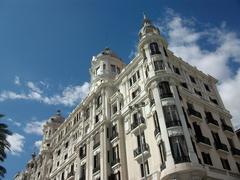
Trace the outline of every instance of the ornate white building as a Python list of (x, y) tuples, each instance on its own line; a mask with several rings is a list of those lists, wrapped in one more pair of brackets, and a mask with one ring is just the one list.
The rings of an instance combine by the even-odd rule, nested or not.
[(231, 116), (224, 106), (216, 86), (217, 80), (211, 76), (205, 74), (174, 55), (168, 48), (167, 42), (161, 35), (159, 29), (152, 24), (145, 16), (143, 25), (139, 33), (138, 51), (136, 57), (127, 65), (115, 54), (108, 48), (93, 58), (90, 71), (91, 75), (91, 85), (89, 94), (73, 111), (65, 120), (59, 112), (50, 118), (43, 128), (44, 135), (39, 155), (33, 155), (32, 159), (28, 162), (25, 170), (15, 176), (15, 180), (121, 180), (168, 180), (185, 180), (216, 179), (233, 180), (240, 179), (240, 143), (232, 127)]

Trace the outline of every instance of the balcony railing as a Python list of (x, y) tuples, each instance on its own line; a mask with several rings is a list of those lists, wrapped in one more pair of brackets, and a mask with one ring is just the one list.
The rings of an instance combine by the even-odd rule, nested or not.
[(201, 113), (193, 109), (188, 109), (188, 114), (191, 115), (195, 116), (199, 118), (203, 118), (202, 117)]
[(111, 166), (113, 166), (120, 162), (120, 159), (118, 157), (117, 159), (113, 159), (112, 163), (111, 161)]
[(131, 125), (131, 130), (135, 129), (135, 128), (141, 124), (144, 124), (145, 122), (144, 118), (142, 117), (134, 121)]
[(234, 133), (234, 132), (232, 127), (227, 125), (228, 124), (222, 124), (222, 127), (224, 131), (228, 131)]
[(93, 168), (93, 173), (94, 173), (100, 170), (100, 166), (96, 166), (98, 167)]
[(181, 122), (178, 120), (173, 120), (175, 121), (168, 120), (170, 121), (166, 121), (166, 126), (167, 128), (177, 126), (181, 126)]
[(227, 145), (224, 144), (220, 142), (221, 143), (216, 143), (215, 141), (215, 148), (218, 150), (223, 150), (228, 152), (229, 151)]
[(93, 149), (98, 148), (96, 147), (100, 146), (100, 140), (99, 142), (95, 142), (93, 146)]
[(154, 133), (155, 136), (158, 136), (156, 135), (161, 134), (160, 128), (155, 128)]
[(118, 132), (114, 131), (113, 130), (111, 137), (110, 135), (110, 140), (112, 140), (118, 136)]
[(232, 155), (236, 155), (240, 156), (240, 150), (236, 148), (232, 147), (231, 148)]
[(163, 98), (173, 97), (173, 95), (170, 91), (169, 93), (164, 93), (160, 94), (160, 97)]
[(175, 164), (187, 162), (190, 162), (190, 160), (189, 156), (176, 156), (178, 157), (174, 157)]
[(198, 136), (197, 134), (196, 138), (196, 142), (199, 143), (203, 143), (211, 146), (211, 144), (209, 138), (208, 138), (204, 136)]
[(145, 144), (142, 144), (142, 148), (143, 148), (141, 151), (141, 147), (136, 148), (133, 153), (134, 153), (134, 157), (136, 157), (145, 151), (149, 151), (149, 145), (147, 143), (143, 143)]
[(212, 118), (207, 117), (206, 120), (208, 124), (213, 124), (217, 126), (219, 126), (218, 121)]

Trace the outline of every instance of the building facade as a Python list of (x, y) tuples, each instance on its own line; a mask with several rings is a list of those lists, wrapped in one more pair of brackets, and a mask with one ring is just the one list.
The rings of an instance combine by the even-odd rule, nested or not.
[(31, 160), (27, 164), (26, 169), (15, 176), (15, 180), (123, 180), (169, 180), (194, 180), (207, 179), (212, 180), (216, 179), (233, 180), (240, 179), (240, 143), (233, 129), (230, 112), (226, 110), (216, 87), (217, 80), (211, 76), (205, 74), (174, 55), (168, 48), (167, 42), (161, 35), (159, 29), (152, 24), (150, 20), (144, 17), (144, 21), (139, 33), (138, 51), (136, 57), (127, 65), (115, 54), (108, 48), (93, 58), (90, 70), (91, 76), (91, 85), (89, 94), (73, 111), (65, 120), (59, 112), (50, 118), (43, 128), (44, 135), (39, 155), (33, 155)]

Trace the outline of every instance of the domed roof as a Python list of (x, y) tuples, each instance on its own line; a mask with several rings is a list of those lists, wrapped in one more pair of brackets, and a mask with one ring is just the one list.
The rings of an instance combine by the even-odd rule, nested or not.
[(155, 33), (160, 34), (159, 29), (153, 25), (151, 21), (147, 18), (145, 14), (144, 15), (144, 19), (142, 28), (141, 28), (139, 33), (140, 39), (144, 34), (151, 33)]
[(107, 47), (108, 48), (106, 48), (101, 52), (97, 55), (97, 59), (98, 58), (102, 56), (106, 56), (107, 55), (121, 60), (111, 49)]
[(64, 121), (64, 117), (61, 115), (61, 111), (59, 110), (58, 109), (57, 113), (49, 118), (48, 123), (53, 123), (51, 122), (56, 123), (62, 123)]

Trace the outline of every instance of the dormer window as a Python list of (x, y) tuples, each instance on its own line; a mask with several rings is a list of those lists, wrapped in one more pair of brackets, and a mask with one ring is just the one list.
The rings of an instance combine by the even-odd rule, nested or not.
[(111, 65), (111, 71), (112, 73), (116, 73), (116, 66), (112, 64)]
[(154, 42), (150, 44), (150, 47), (151, 55), (157, 54), (161, 54), (159, 50), (158, 44), (155, 42)]

